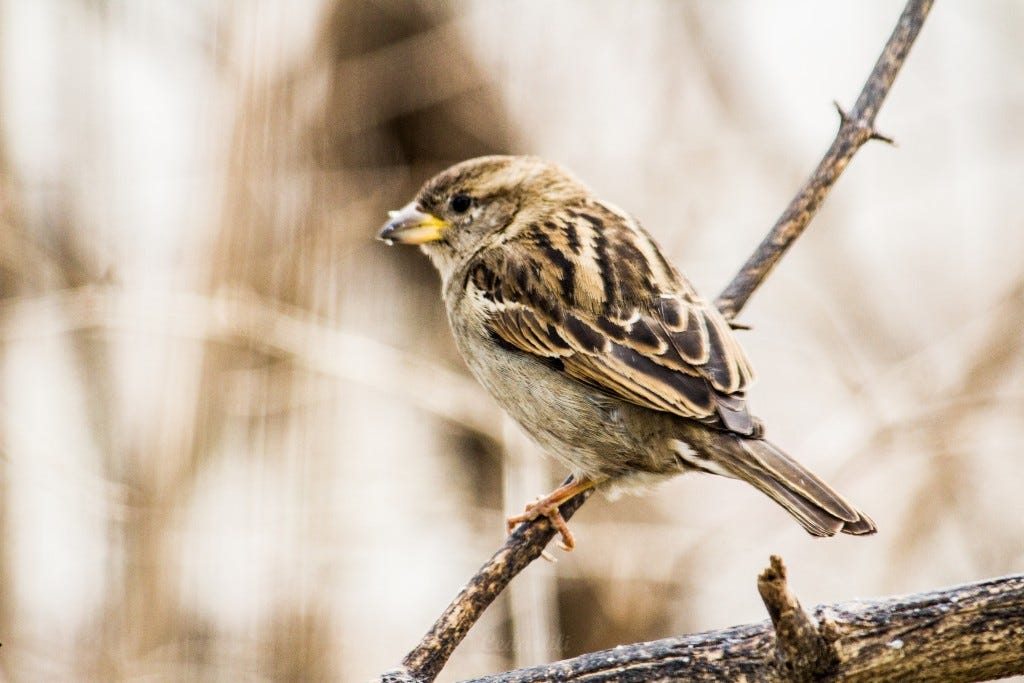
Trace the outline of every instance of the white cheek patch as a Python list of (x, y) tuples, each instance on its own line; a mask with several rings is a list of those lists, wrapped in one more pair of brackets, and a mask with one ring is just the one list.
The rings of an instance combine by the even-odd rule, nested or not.
[(709, 473), (731, 478), (735, 476), (715, 461), (700, 455), (687, 443), (676, 439), (670, 439), (669, 446), (677, 456), (686, 466)]

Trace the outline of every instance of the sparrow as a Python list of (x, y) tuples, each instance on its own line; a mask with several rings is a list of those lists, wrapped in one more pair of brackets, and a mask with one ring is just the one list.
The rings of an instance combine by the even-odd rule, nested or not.
[(470, 371), (528, 434), (571, 472), (571, 480), (508, 519), (508, 528), (546, 515), (560, 535), (562, 548), (572, 550), (575, 541), (558, 507), (571, 497), (594, 486), (610, 490), (638, 488), (692, 470), (746, 481), (783, 507), (813, 536), (875, 533), (873, 521), (765, 437), (762, 423), (748, 411), (746, 393), (754, 374), (729, 324), (671, 264), (638, 220), (599, 197), (561, 166), (532, 156), (485, 156), (456, 164), (426, 182), (411, 203), (390, 214), (378, 237), (388, 244), (419, 245), (440, 272), (442, 294), (454, 340)]

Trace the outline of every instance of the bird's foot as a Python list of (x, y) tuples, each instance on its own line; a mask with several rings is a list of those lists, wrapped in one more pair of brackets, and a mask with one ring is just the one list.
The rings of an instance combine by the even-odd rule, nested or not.
[(533, 521), (542, 516), (547, 517), (555, 531), (559, 533), (561, 537), (559, 545), (564, 551), (571, 551), (575, 546), (575, 539), (559, 509), (561, 505), (578, 494), (594, 487), (606, 479), (596, 479), (581, 478), (577, 480), (570, 478), (567, 482), (546, 496), (539, 498), (532, 503), (527, 504), (523, 513), (507, 519), (507, 529), (510, 534), (517, 524)]
[(553, 527), (560, 535), (559, 547), (568, 552), (575, 548), (575, 539), (560, 511), (558, 506), (565, 500), (553, 500), (551, 496), (539, 498), (534, 502), (527, 504), (522, 514), (507, 518), (507, 530), (510, 534), (518, 524), (532, 521), (542, 516), (547, 517)]

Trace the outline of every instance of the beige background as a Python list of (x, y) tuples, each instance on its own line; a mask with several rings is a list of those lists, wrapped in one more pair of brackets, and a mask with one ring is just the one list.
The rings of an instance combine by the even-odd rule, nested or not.
[[(901, 2), (528, 2), (161, 1), (7, 0), (0, 2), (0, 639), (0, 676), (13, 681), (124, 680), (363, 680), (395, 664), (503, 536), (502, 518), (561, 478), (466, 375), (447, 333), (433, 272), (422, 255), (372, 241), (386, 209), (400, 206), (431, 173), (460, 158), (496, 151), (534, 152), (565, 163), (606, 197), (640, 217), (674, 261), (710, 297), (721, 289), (779, 213), (835, 133), (834, 98), (849, 106), (901, 10)], [(677, 479), (640, 498), (591, 501), (573, 522), (580, 547), (554, 564), (532, 565), (477, 626), (441, 677), (451, 680), (631, 642), (764, 619), (753, 580), (772, 552), (784, 556), (803, 604), (912, 592), (1017, 571), (1024, 565), (1024, 262), (1023, 5), (939, 1), (878, 121), (899, 146), (871, 145), (859, 154), (810, 230), (740, 317), (755, 329), (741, 335), (760, 377), (750, 400), (776, 440), (869, 512), (881, 528), (876, 538), (811, 539), (769, 500), (734, 482), (699, 476)]]

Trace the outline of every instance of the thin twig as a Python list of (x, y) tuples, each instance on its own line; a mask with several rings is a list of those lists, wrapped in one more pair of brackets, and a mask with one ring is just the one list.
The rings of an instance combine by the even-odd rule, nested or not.
[[(718, 298), (716, 304), (728, 319), (734, 318), (784, 253), (806, 227), (823, 199), (858, 149), (870, 139), (886, 139), (873, 129), (874, 120), (931, 7), (933, 0), (910, 0), (850, 113), (840, 112), (842, 121), (837, 137), (811, 177), (755, 252)], [(403, 659), (403, 668), (387, 674), (392, 677), (410, 677), (423, 683), (432, 681), (482, 612), (501, 592), (513, 577), (541, 554), (555, 534), (546, 518), (522, 525), (508, 538), (503, 546), (475, 575), (416, 647)], [(592, 491), (588, 491), (568, 501), (560, 509), (566, 520), (586, 501)]]
[[(451, 654), (483, 612), (498, 596), (519, 572), (540, 556), (556, 532), (546, 517), (541, 517), (531, 523), (522, 524), (509, 535), (503, 545), (480, 569), (456, 597), (415, 649), (404, 658), (402, 669), (387, 674), (391, 676), (412, 675), (417, 681), (432, 681), (444, 666)], [(592, 488), (567, 501), (559, 509), (564, 519), (568, 520), (593, 492)]]
[(872, 139), (893, 142), (873, 128), (876, 116), (931, 8), (934, 0), (910, 0), (907, 5), (851, 111), (847, 113), (836, 103), (840, 118), (840, 127), (832, 144), (813, 173), (801, 188), (756, 250), (714, 303), (728, 320), (732, 320), (790, 247), (806, 228), (826, 196), (861, 146)]

